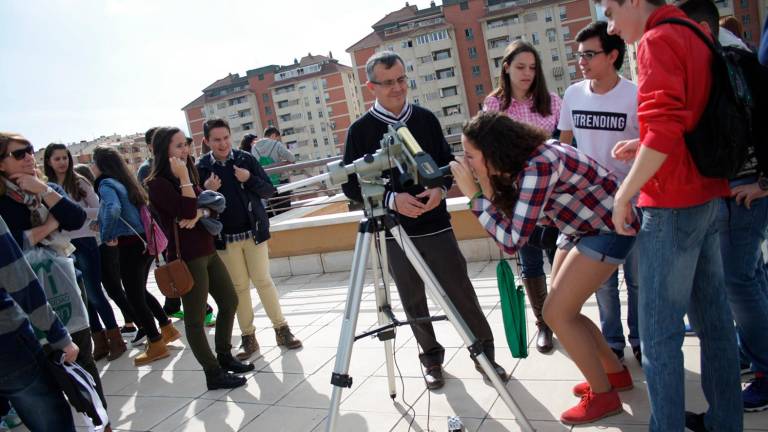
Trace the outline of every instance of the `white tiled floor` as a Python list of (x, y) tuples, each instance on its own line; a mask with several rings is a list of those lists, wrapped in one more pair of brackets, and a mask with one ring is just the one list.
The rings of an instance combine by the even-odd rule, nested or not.
[[(133, 367), (132, 359), (139, 351), (134, 349), (114, 362), (99, 361), (113, 426), (115, 431), (323, 431), (332, 389), (330, 383), (345, 304), (348, 275), (344, 273), (275, 277), (285, 314), (294, 332), (305, 344), (299, 351), (285, 351), (275, 346), (274, 333), (254, 290), (252, 294), (256, 312), (257, 335), (263, 356), (254, 362), (257, 370), (245, 375), (249, 381), (245, 387), (229, 391), (206, 391), (203, 374), (183, 339), (175, 343), (171, 357), (140, 368)], [(337, 431), (349, 432), (447, 431), (447, 416), (460, 415), (467, 431), (494, 432), (521, 430), (510, 411), (495, 391), (474, 369), (460, 338), (446, 322), (434, 324), (438, 338), (446, 348), (445, 366), (446, 386), (430, 394), (424, 388), (417, 356), (417, 346), (408, 327), (398, 329), (396, 343), (400, 378), (396, 378), (397, 396), (394, 401), (389, 397), (382, 342), (370, 339), (359, 340), (354, 346), (350, 372), (354, 379), (352, 388), (343, 392)], [(636, 388), (622, 394), (625, 413), (585, 427), (569, 428), (557, 422), (561, 412), (576, 403), (570, 388), (583, 377), (559, 345), (551, 355), (540, 355), (531, 344), (528, 359), (513, 359), (505, 341), (496, 285), (495, 263), (469, 263), (468, 270), (497, 340), (497, 360), (514, 376), (507, 388), (537, 431), (647, 431), (649, 409), (642, 370), (628, 350), (626, 363), (633, 375)], [(688, 337), (683, 348), (685, 355), (687, 408), (700, 411), (707, 407), (700, 386), (698, 340)], [(358, 323), (358, 333), (376, 324), (376, 307), (370, 284), (365, 290)], [(768, 430), (768, 413), (745, 414), (745, 427), (749, 430)], [(597, 304), (591, 299), (583, 308), (586, 315), (597, 320)], [(393, 306), (398, 316), (404, 317), (394, 288)], [(529, 333), (534, 327), (534, 317), (528, 309)], [(233, 344), (239, 344), (239, 328), (234, 329)], [(183, 321), (175, 324), (183, 334)], [(209, 329), (209, 339), (213, 344), (213, 329)]]

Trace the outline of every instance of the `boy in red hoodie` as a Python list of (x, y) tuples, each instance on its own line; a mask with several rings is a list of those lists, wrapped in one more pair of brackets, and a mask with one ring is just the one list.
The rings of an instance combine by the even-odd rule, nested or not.
[[(650, 431), (683, 431), (686, 426), (695, 430), (742, 431), (742, 415), (737, 350), (732, 316), (726, 298), (717, 227), (718, 198), (729, 196), (728, 180), (703, 177), (695, 166), (684, 140), (684, 133), (695, 127), (707, 103), (712, 80), (710, 51), (691, 29), (675, 24), (660, 24), (662, 20), (673, 17), (687, 19), (683, 12), (661, 0), (594, 0), (604, 7), (610, 33), (619, 35), (628, 43), (639, 42), (637, 55), (638, 67), (638, 115), (641, 139), (616, 144), (613, 155), (618, 159), (635, 159), (628, 176), (617, 192), (614, 203), (613, 220), (619, 234), (634, 215), (629, 201), (640, 191), (638, 205), (643, 208), (642, 230), (638, 235), (636, 247), (640, 257), (639, 274), (639, 321), (644, 371), (646, 375), (651, 408)], [(701, 368), (703, 389), (710, 408), (705, 415), (685, 414), (684, 371), (681, 347), (684, 336), (684, 316), (687, 312), (701, 340)]]

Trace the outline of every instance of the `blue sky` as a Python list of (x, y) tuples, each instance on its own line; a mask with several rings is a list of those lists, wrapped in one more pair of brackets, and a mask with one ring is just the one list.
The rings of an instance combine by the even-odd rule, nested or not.
[[(163, 124), (187, 128), (181, 108), (199, 95), (202, 88), (231, 72), (243, 74), (246, 70), (269, 64), (287, 64), (308, 53), (327, 55), (329, 51), (344, 64), (350, 65), (350, 57), (344, 50), (369, 33), (371, 25), (387, 13), (405, 6), (405, 1), (381, 0), (287, 0), (281, 1), (225, 0), (213, 1), (191, 0), (1, 0), (0, 6), (0, 130), (21, 132), (39, 149), (51, 142), (73, 142), (115, 133), (126, 134), (143, 131), (153, 125)], [(410, 2), (422, 8), (430, 6), (428, 1)]]

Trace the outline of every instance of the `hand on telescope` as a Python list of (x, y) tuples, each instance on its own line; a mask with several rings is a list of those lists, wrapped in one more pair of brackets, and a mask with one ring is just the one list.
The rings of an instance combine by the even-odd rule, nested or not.
[(467, 198), (472, 199), (481, 189), (479, 185), (477, 184), (470, 168), (465, 160), (459, 159), (459, 160), (450, 162), (451, 171), (454, 178), (454, 180), (461, 191)]
[(426, 205), (419, 200), (419, 199), (408, 193), (400, 192), (395, 197), (395, 204), (394, 208), (398, 213), (411, 218), (416, 218), (427, 211)]

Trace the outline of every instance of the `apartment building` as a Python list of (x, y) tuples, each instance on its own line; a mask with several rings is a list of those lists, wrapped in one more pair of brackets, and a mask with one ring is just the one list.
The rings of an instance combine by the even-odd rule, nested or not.
[[(96, 147), (101, 145), (114, 147), (123, 157), (131, 172), (137, 172), (139, 167), (149, 156), (149, 151), (142, 132), (124, 136), (116, 134), (101, 137), (91, 140), (83, 140), (77, 143), (68, 144), (67, 146), (73, 158), (75, 164), (88, 164), (92, 162), (92, 157), (93, 151)], [(44, 147), (35, 153), (36, 164), (41, 171), (43, 166), (44, 158)]]
[(362, 111), (359, 103), (359, 94), (352, 69), (331, 58), (309, 54), (291, 65), (282, 67), (274, 73), (274, 83), (269, 87), (276, 111), (277, 123), (281, 130), (283, 143), (296, 155), (298, 160), (312, 160), (334, 156), (342, 153), (347, 131), (352, 122), (361, 115)]
[(389, 14), (372, 26), (373, 32), (346, 50), (352, 57), (355, 79), (361, 92), (363, 105), (367, 110), (373, 103), (375, 98), (365, 85), (367, 78), (365, 70), (365, 63), (370, 56), (379, 50), (391, 50), (396, 52), (404, 59), (409, 89), (408, 96), (411, 103), (430, 109), (439, 119), (444, 131), (447, 135), (459, 133), (461, 126), (469, 117), (470, 112), (460, 59), (460, 50), (456, 43), (457, 37), (454, 26), (447, 21), (441, 7), (432, 2), (430, 8), (421, 10), (406, 3), (405, 7)]
[(717, 6), (721, 17), (729, 16), (733, 16), (737, 18), (743, 27), (743, 32), (740, 36), (750, 44), (754, 46), (759, 46), (762, 25), (768, 12), (768, 1), (764, 0), (714, 0)]
[(387, 15), (372, 26), (373, 32), (346, 50), (351, 54), (357, 80), (366, 109), (373, 103), (373, 96), (364, 86), (366, 79), (364, 66), (367, 59), (375, 52), (386, 49), (395, 51), (403, 57), (409, 79), (409, 101), (432, 110), (440, 121), (446, 135), (458, 133), (463, 122), (480, 110), (484, 99), (498, 85), (504, 49), (512, 40), (521, 39), (532, 43), (540, 52), (548, 86), (553, 91), (562, 94), (569, 84), (582, 78), (573, 53), (578, 49), (574, 39), (577, 32), (596, 18), (594, 3), (590, 0), (444, 0), (442, 6), (431, 3), (429, 8), (419, 10), (416, 5), (408, 5)]
[(351, 68), (341, 64), (331, 56), (314, 55), (310, 53), (287, 66), (269, 65), (247, 71), (245, 75), (231, 74), (215, 82), (204, 89), (202, 95), (182, 108), (185, 114), (190, 132), (197, 148), (202, 152), (203, 122), (210, 118), (224, 118), (230, 123), (233, 146), (237, 146), (244, 135), (251, 132), (261, 136), (265, 127), (274, 126), (281, 130), (284, 142), (299, 160), (310, 160), (338, 155), (342, 150), (348, 127), (362, 112), (360, 102), (361, 98)]

